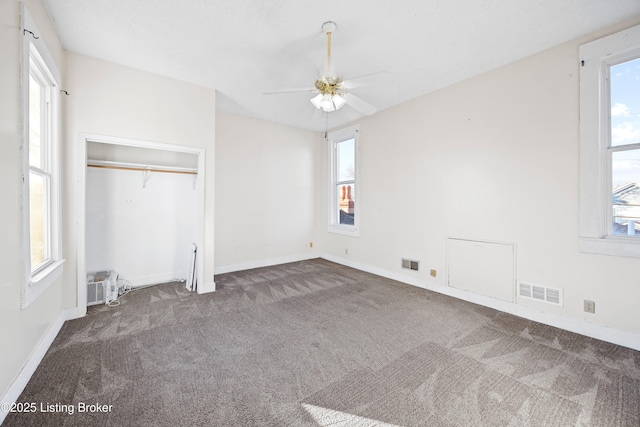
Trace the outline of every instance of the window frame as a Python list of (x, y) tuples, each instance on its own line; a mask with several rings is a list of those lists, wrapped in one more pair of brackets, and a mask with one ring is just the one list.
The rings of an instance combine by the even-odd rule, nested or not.
[[(52, 122), (54, 109), (52, 105), (51, 93), (54, 86), (54, 82), (47, 69), (43, 67), (43, 63), (36, 49), (31, 44), (30, 48), (29, 71), (29, 96), (31, 91), (32, 77), (41, 89), (40, 109), (41, 139), (39, 167), (32, 162), (32, 154), (30, 150), (28, 156), (29, 163), (28, 168), (29, 178), (29, 198), (31, 202), (31, 193), (32, 175), (36, 175), (42, 178), (43, 182), (44, 234), (44, 260), (36, 265), (31, 264), (31, 273), (34, 275), (45, 269), (54, 262), (52, 255), (51, 228), (51, 198), (52, 164), (51, 157), (53, 126)], [(29, 115), (29, 150), (31, 141), (31, 115)], [(29, 99), (28, 111), (31, 112), (31, 100)], [(31, 204), (29, 210), (31, 214)]]
[(611, 116), (609, 70), (611, 66), (640, 57), (640, 25), (610, 35), (579, 46), (580, 66), (580, 230), (579, 247), (581, 252), (617, 256), (640, 257), (640, 240), (636, 236), (612, 235), (612, 220), (613, 216), (611, 198), (612, 151), (621, 151), (621, 147), (611, 147)]
[[(360, 215), (361, 207), (360, 202), (359, 167), (359, 138), (360, 130), (358, 124), (336, 130), (328, 133), (326, 139), (328, 143), (328, 160), (329, 158), (328, 179), (328, 231), (334, 233), (355, 237), (359, 237)], [(355, 171), (353, 180), (341, 181), (337, 180), (337, 163), (338, 159), (337, 150), (338, 144), (350, 139), (354, 139), (354, 167)], [(339, 213), (338, 186), (342, 185), (352, 183), (354, 190), (354, 225), (339, 224)]]
[[(60, 173), (59, 160), (61, 119), (60, 90), (61, 77), (53, 58), (45, 45), (35, 22), (23, 4), (22, 11), (22, 40), (21, 94), (23, 119), (22, 142), (22, 227), (24, 282), (21, 293), (21, 307), (26, 308), (56, 280), (63, 274), (60, 203)], [(31, 266), (30, 176), (32, 172), (45, 177), (46, 186), (45, 227), (45, 244), (47, 252), (45, 261), (35, 266)], [(42, 162), (40, 167), (32, 166), (29, 160), (30, 124), (29, 108), (30, 102), (30, 75), (37, 74), (37, 78), (44, 87), (42, 105), (49, 104), (43, 113), (44, 137), (41, 142), (41, 154)]]

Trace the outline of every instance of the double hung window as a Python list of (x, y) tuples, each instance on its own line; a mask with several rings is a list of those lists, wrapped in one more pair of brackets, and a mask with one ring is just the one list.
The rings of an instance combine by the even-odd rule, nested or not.
[(23, 50), (24, 54), (23, 71), (23, 183), (23, 231), (25, 275), (25, 283), (22, 299), (22, 306), (26, 307), (52, 283), (62, 272), (59, 202), (59, 169), (58, 164), (60, 107), (59, 102), (59, 87), (60, 75), (40, 36), (34, 21), (25, 9), (24, 13)]
[(579, 47), (580, 61), (580, 251), (585, 252), (621, 256), (640, 257), (640, 25), (583, 45)]
[(360, 205), (358, 201), (359, 190), (358, 185), (358, 159), (359, 137), (359, 127), (356, 125), (329, 133), (327, 137), (329, 145), (329, 161), (330, 165), (329, 176), (329, 224), (328, 231), (353, 236), (358, 236), (359, 217)]
[(609, 142), (607, 149), (607, 161), (611, 166), (610, 176), (611, 181), (607, 187), (611, 189), (611, 220), (606, 222), (611, 223), (611, 229), (605, 230), (611, 235), (640, 236), (640, 51), (638, 56), (630, 60), (610, 65), (606, 68), (609, 90), (610, 125), (608, 130)]

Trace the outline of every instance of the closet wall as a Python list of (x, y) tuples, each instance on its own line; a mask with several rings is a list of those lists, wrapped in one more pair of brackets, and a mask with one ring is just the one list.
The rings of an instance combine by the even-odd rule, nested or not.
[(195, 186), (197, 175), (171, 172), (145, 172), (138, 170), (127, 170), (108, 167), (91, 167), (93, 163), (111, 162), (118, 167), (134, 167), (141, 165), (151, 165), (171, 169), (178, 167), (197, 171), (197, 156), (192, 154), (100, 143), (88, 142), (87, 147), (88, 162), (86, 184), (86, 272), (114, 270), (134, 286), (161, 283), (177, 278), (186, 278), (191, 246), (195, 239), (195, 227), (197, 200)]
[(66, 210), (63, 226), (65, 230), (65, 304), (69, 307), (86, 305), (86, 296), (83, 300), (82, 289), (86, 289), (86, 279), (84, 275), (86, 247), (97, 243), (84, 236), (86, 215), (84, 211), (86, 190), (78, 191), (78, 184), (84, 181), (86, 171), (85, 138), (87, 134), (131, 139), (141, 141), (151, 141), (203, 150), (200, 156), (202, 179), (198, 181), (202, 186), (195, 191), (201, 192), (199, 211), (203, 212), (204, 219), (198, 221), (203, 227), (202, 244), (198, 249), (203, 282), (197, 285), (201, 293), (215, 290), (213, 267), (214, 253), (213, 240), (215, 171), (215, 90), (149, 73), (67, 51), (67, 89), (71, 95), (65, 98), (67, 114), (67, 142), (64, 155), (70, 166), (65, 170), (64, 203)]

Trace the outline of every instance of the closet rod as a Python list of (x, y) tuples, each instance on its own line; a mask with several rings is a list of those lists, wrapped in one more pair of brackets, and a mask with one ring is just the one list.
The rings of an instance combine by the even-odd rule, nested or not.
[(95, 165), (89, 164), (86, 166), (90, 167), (110, 169), (128, 170), (139, 171), (145, 171), (156, 172), (169, 173), (184, 174), (197, 175), (199, 172), (191, 171), (182, 171), (161, 169), (157, 169), (149, 167), (150, 168), (131, 167), (117, 166)]
[(185, 168), (176, 168), (156, 166), (148, 166), (131, 164), (131, 165), (113, 162), (99, 161), (88, 161), (87, 166), (88, 167), (123, 170), (128, 170), (148, 172), (155, 172), (170, 173), (183, 174), (196, 175), (198, 174), (197, 170)]

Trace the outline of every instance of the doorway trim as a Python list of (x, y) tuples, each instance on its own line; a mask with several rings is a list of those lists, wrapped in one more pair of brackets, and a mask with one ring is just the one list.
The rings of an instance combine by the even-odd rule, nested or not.
[[(193, 154), (197, 155), (198, 161), (198, 173), (195, 187), (197, 195), (195, 234), (195, 242), (199, 250), (204, 249), (205, 211), (205, 155), (206, 151), (204, 148), (125, 138), (83, 133), (81, 133), (78, 144), (78, 183), (77, 204), (76, 208), (77, 218), (77, 288), (76, 317), (82, 317), (87, 313), (86, 252), (86, 181), (87, 159), (87, 143), (92, 142), (133, 147)], [(204, 263), (201, 259), (196, 265), (197, 284), (204, 284)]]

